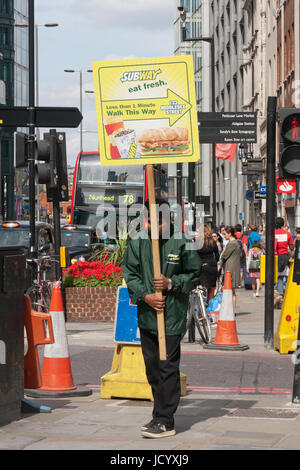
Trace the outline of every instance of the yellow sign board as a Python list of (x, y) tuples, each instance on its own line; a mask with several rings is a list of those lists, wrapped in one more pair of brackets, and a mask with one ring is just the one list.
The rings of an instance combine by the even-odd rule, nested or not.
[(154, 164), (159, 163), (192, 162), (199, 161), (200, 155), (193, 61), (192, 56), (176, 56), (170, 57), (94, 62), (93, 66), (96, 106), (99, 140), (100, 159), (102, 165)]

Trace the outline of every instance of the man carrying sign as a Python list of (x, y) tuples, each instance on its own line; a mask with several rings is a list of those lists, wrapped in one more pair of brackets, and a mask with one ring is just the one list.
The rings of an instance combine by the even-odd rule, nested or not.
[[(154, 278), (152, 249), (150, 233), (151, 221), (148, 217), (148, 230), (141, 232), (139, 236), (129, 242), (122, 267), (123, 273), (132, 302), (137, 305), (142, 350), (145, 362), (147, 379), (152, 389), (154, 400), (153, 419), (141, 429), (143, 437), (157, 438), (175, 435), (174, 422), (174, 415), (179, 404), (181, 388), (179, 367), (180, 359), (180, 345), (181, 337), (185, 330), (189, 293), (199, 281), (201, 266), (201, 260), (197, 251), (192, 249), (192, 242), (185, 237), (183, 233), (175, 233), (169, 217), (163, 220), (161, 211), (158, 224), (160, 257), (162, 277)], [(157, 323), (157, 312), (164, 310), (167, 360), (160, 360)], [(166, 223), (170, 225), (170, 236), (165, 239), (165, 227)], [(163, 294), (161, 298), (156, 295), (155, 291), (162, 291)], [(157, 205), (164, 202), (156, 201)]]

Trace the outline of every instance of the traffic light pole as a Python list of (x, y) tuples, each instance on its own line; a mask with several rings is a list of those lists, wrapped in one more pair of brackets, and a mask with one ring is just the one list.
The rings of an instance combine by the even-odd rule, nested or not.
[[(56, 188), (53, 192), (52, 205), (53, 203), (53, 219), (55, 244), (55, 257), (58, 261), (55, 265), (56, 279), (59, 280), (61, 279), (60, 253), (61, 240), (60, 225), (60, 210), (58, 189)], [(57, 173), (57, 150), (58, 152), (57, 143), (57, 133), (55, 129), (50, 129), (50, 143), (52, 158), (55, 163), (54, 163), (56, 175), (54, 175), (55, 180), (57, 185), (58, 174)]]
[(53, 199), (53, 222), (54, 226), (55, 248), (55, 257), (59, 263), (55, 263), (56, 278), (57, 280), (61, 280), (62, 276), (60, 262), (60, 249), (61, 243), (60, 222), (60, 207), (58, 197), (58, 195), (55, 195)]
[(274, 321), (274, 257), (275, 235), (275, 221), (276, 211), (275, 202), (276, 190), (275, 186), (276, 156), (276, 121), (277, 101), (277, 97), (268, 97), (267, 116), (267, 189), (266, 212), (266, 267), (265, 300), (265, 325), (264, 340), (266, 347), (273, 348)]
[(36, 255), (35, 216), (35, 107), (35, 78), (34, 71), (35, 67), (34, 60), (34, 43), (35, 29), (34, 22), (35, 24), (34, 13), (34, 0), (28, 0), (29, 12), (29, 86), (29, 137), (29, 154), (28, 158), (29, 164), (29, 195), (30, 217), (30, 250), (29, 257), (34, 258)]

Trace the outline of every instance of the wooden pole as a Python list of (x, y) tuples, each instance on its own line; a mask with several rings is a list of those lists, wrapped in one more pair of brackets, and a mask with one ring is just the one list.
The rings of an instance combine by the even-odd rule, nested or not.
[[(151, 226), (151, 231), (152, 249), (153, 257), (154, 277), (159, 278), (161, 275), (161, 269), (159, 247), (159, 241), (158, 226), (157, 213), (155, 209), (156, 200), (155, 195), (154, 173), (152, 164), (147, 164), (148, 192)], [(164, 311), (157, 311), (157, 316), (158, 338), (159, 346), (160, 360), (166, 360), (166, 343), (165, 332)], [(162, 291), (155, 291), (156, 295), (161, 298), (162, 296)]]

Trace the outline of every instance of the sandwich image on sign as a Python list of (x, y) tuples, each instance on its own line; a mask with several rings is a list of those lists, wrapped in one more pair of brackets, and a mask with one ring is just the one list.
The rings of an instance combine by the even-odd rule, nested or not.
[(142, 155), (152, 155), (165, 153), (168, 154), (181, 154), (188, 153), (190, 144), (188, 129), (181, 127), (176, 127), (172, 128), (150, 129), (144, 131), (139, 134), (138, 141)]

